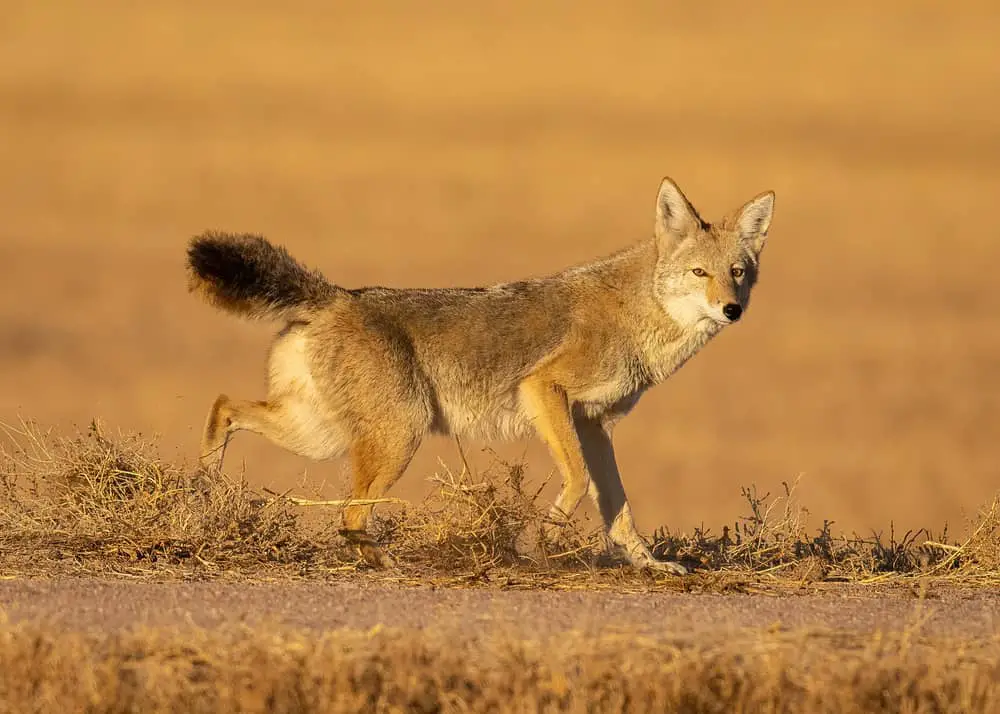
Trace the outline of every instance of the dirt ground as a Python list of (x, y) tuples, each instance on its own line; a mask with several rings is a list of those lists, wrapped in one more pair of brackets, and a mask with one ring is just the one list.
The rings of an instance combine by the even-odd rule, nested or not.
[[(776, 219), (749, 315), (639, 405), (616, 436), (622, 469), (641, 530), (718, 526), (742, 513), (741, 484), (773, 491), (802, 473), (801, 500), (844, 530), (955, 524), (997, 489), (1000, 334), (995, 328), (995, 274), (1000, 248), (992, 218), (1000, 190), (998, 102), (1000, 16), (988, 2), (793, 3), (551, 3), (205, 4), (177, 0), (158, 3), (6, 2), (0, 38), (0, 422), (30, 418), (62, 428), (100, 417), (111, 426), (160, 434), (167, 451), (192, 459), (206, 410), (217, 393), (261, 397), (265, 347), (275, 327), (241, 324), (186, 295), (182, 256), (187, 238), (207, 228), (264, 232), (347, 287), (375, 283), (409, 286), (479, 285), (548, 272), (618, 248), (649, 233), (656, 185), (664, 173), (674, 177), (708, 218), (717, 218), (761, 190), (777, 190)], [(250, 436), (235, 439), (231, 460), (256, 485), (339, 497), (345, 464), (310, 465)], [(394, 495), (415, 497), (440, 459), (457, 468), (453, 443), (428, 441)], [(542, 447), (533, 442), (500, 448), (506, 458), (527, 457), (532, 479), (541, 480), (552, 466)], [(480, 467), (490, 460), (475, 443), (466, 450)]]
[(360, 583), (173, 582), (143, 583), (65, 578), (53, 580), (21, 580), (0, 582), (0, 612), (8, 625), (37, 624), (53, 632), (98, 631), (105, 633), (133, 628), (218, 628), (235, 625), (278, 627), (318, 631), (343, 629), (368, 630), (377, 627), (433, 632), (448, 639), (488, 638), (497, 634), (519, 640), (548, 639), (568, 632), (592, 636), (620, 633), (639, 638), (678, 638), (712, 640), (747, 629), (835, 631), (839, 633), (869, 635), (910, 630), (925, 637), (990, 641), (1000, 635), (1000, 595), (991, 591), (944, 591), (918, 603), (910, 589), (878, 594), (859, 587), (836, 586), (812, 597), (651, 593), (508, 591), (474, 589), (398, 588)]

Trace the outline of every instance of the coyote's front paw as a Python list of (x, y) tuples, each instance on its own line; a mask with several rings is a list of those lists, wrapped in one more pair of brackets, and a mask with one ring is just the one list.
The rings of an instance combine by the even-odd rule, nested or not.
[(647, 568), (659, 572), (664, 572), (680, 576), (687, 575), (689, 571), (682, 565), (674, 561), (661, 561), (653, 558), (648, 561), (644, 561), (636, 565), (641, 568)]
[(386, 552), (376, 545), (372, 544), (360, 544), (359, 549), (362, 557), (367, 564), (378, 569), (396, 569), (396, 563)]
[(552, 506), (542, 524), (542, 532), (546, 541), (550, 543), (555, 543), (560, 541), (566, 532), (571, 522), (570, 517), (565, 514), (558, 506)]
[(629, 560), (633, 567), (641, 569), (648, 569), (658, 572), (664, 572), (680, 576), (688, 574), (688, 570), (682, 565), (674, 561), (659, 560), (652, 555), (648, 550), (643, 549), (629, 554)]
[(396, 565), (392, 558), (380, 548), (367, 532), (362, 530), (342, 529), (339, 533), (349, 542), (356, 546), (361, 557), (369, 566), (379, 569), (394, 569)]

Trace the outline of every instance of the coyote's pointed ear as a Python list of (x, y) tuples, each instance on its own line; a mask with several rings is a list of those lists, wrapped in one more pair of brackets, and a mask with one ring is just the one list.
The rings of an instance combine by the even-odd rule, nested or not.
[(764, 246), (773, 215), (775, 196), (774, 191), (768, 191), (759, 195), (744, 205), (736, 214), (733, 220), (733, 224), (741, 240), (745, 242), (751, 249), (755, 256), (759, 256)]
[(656, 207), (655, 235), (658, 240), (672, 242), (703, 226), (703, 222), (694, 208), (675, 183), (668, 176), (662, 180), (657, 196)]

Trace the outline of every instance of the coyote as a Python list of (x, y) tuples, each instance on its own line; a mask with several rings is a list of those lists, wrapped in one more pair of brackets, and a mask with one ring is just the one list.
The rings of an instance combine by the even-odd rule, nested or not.
[[(684, 566), (655, 558), (637, 531), (615, 461), (611, 431), (648, 388), (666, 379), (725, 326), (739, 320), (746, 309), (773, 213), (774, 192), (761, 193), (719, 224), (706, 223), (674, 182), (664, 177), (657, 194), (653, 236), (609, 256), (545, 277), (476, 288), (400, 289), (385, 287), (345, 288), (332, 283), (259, 235), (207, 232), (192, 239), (188, 251), (190, 288), (211, 304), (242, 317), (274, 319), (284, 323), (270, 350), (268, 399), (261, 401), (234, 400), (220, 394), (209, 411), (201, 446), (201, 462), (207, 469), (220, 469), (228, 438), (238, 430), (254, 431), (291, 452), (320, 461), (348, 453), (352, 469), (352, 499), (380, 498), (401, 476), (426, 433), (501, 439), (536, 434), (547, 444), (564, 482), (550, 514), (553, 525), (566, 522), (588, 491), (598, 507), (609, 539), (635, 565), (684, 575)], [(344, 512), (344, 534), (353, 537), (363, 558), (376, 567), (393, 563), (365, 533), (371, 505), (348, 506)]]

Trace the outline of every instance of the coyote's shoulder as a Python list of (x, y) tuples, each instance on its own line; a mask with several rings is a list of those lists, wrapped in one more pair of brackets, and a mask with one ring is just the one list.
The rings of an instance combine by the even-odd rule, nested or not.
[[(239, 429), (258, 431), (284, 447), (318, 459), (349, 452), (355, 465), (355, 497), (375, 497), (397, 479), (426, 432), (508, 438), (536, 432), (550, 447), (566, 481), (555, 509), (569, 515), (589, 487), (595, 494), (611, 535), (636, 561), (653, 562), (635, 532), (618, 478), (610, 443), (610, 430), (648, 388), (666, 378), (726, 325), (738, 320), (749, 302), (773, 208), (773, 193), (761, 194), (717, 226), (704, 222), (673, 182), (664, 179), (658, 196), (654, 236), (609, 256), (544, 277), (477, 288), (408, 289), (379, 287), (348, 289), (333, 284), (260, 236), (208, 233), (193, 239), (189, 251), (191, 286), (214, 305), (243, 316), (284, 320), (286, 326), (272, 347), (268, 401), (238, 403), (221, 396), (210, 414), (203, 446), (205, 461), (218, 464), (229, 433)], [(363, 528), (365, 511), (348, 510), (348, 523)]]

